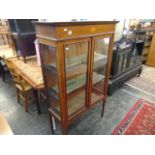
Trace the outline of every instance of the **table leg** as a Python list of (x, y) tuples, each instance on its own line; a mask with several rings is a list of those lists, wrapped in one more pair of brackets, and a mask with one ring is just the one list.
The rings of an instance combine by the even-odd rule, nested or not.
[(41, 113), (40, 108), (38, 96), (38, 91), (34, 89), (33, 90), (34, 95), (37, 108), (38, 114), (40, 114)]

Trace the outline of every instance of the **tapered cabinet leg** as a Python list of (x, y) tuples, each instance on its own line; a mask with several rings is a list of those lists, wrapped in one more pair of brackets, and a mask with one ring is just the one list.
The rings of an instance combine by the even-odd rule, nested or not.
[(63, 135), (67, 135), (68, 131), (68, 126), (67, 125), (62, 123), (62, 133)]
[(53, 123), (52, 116), (49, 111), (49, 120), (51, 129), (51, 133), (54, 134), (54, 130)]
[(67, 135), (68, 129), (67, 128), (63, 128), (62, 130), (62, 134), (65, 135)]
[(105, 116), (104, 115), (105, 105), (105, 100), (104, 100), (102, 106), (102, 108), (101, 117)]

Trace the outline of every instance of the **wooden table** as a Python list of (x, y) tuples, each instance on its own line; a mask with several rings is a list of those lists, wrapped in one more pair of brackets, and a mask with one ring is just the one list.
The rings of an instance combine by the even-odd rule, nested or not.
[(13, 64), (19, 72), (23, 79), (32, 86), (34, 95), (35, 97), (38, 113), (39, 115), (40, 113), (40, 109), (38, 95), (38, 91), (40, 91), (44, 90), (44, 85), (42, 72), (41, 67), (37, 64), (37, 60), (36, 56), (31, 57), (27, 58), (27, 63), (25, 64), (22, 58), (17, 59), (19, 58), (15, 57), (16, 58), (10, 58), (10, 61), (11, 59)]
[(13, 133), (7, 121), (3, 115), (1, 113), (0, 116), (0, 135), (13, 135)]

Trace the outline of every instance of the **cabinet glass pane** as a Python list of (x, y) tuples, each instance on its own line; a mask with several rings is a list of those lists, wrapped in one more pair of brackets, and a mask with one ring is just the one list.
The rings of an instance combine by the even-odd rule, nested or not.
[(41, 44), (40, 45), (42, 62), (44, 69), (44, 78), (47, 91), (48, 99), (50, 104), (50, 108), (58, 114), (60, 114), (60, 107), (59, 96), (58, 79), (57, 69), (56, 60), (56, 48), (54, 47)]
[(67, 97), (68, 115), (70, 115), (74, 113), (80, 109), (81, 108), (85, 106), (86, 91), (87, 75), (87, 66), (88, 48), (88, 42), (79, 42), (81, 43), (77, 43), (65, 45), (64, 49), (65, 53), (65, 61), (66, 79), (66, 85)]
[(94, 55), (93, 65), (92, 86), (91, 100), (91, 104), (95, 103), (102, 99), (103, 98), (104, 90), (104, 84), (106, 71), (106, 67), (108, 58), (108, 54), (110, 41), (110, 38), (103, 38), (101, 39), (97, 39), (95, 40)]
[(123, 58), (123, 56), (121, 55), (119, 57), (118, 68), (118, 72), (119, 74), (122, 70)]

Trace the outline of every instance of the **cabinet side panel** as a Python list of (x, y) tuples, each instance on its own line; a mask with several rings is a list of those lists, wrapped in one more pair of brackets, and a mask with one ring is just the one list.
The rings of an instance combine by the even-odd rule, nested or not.
[(55, 27), (48, 25), (43, 25), (37, 24), (36, 27), (36, 35), (40, 38), (48, 38), (46, 39), (55, 38), (56, 37), (56, 33), (55, 29), (56, 31)]

